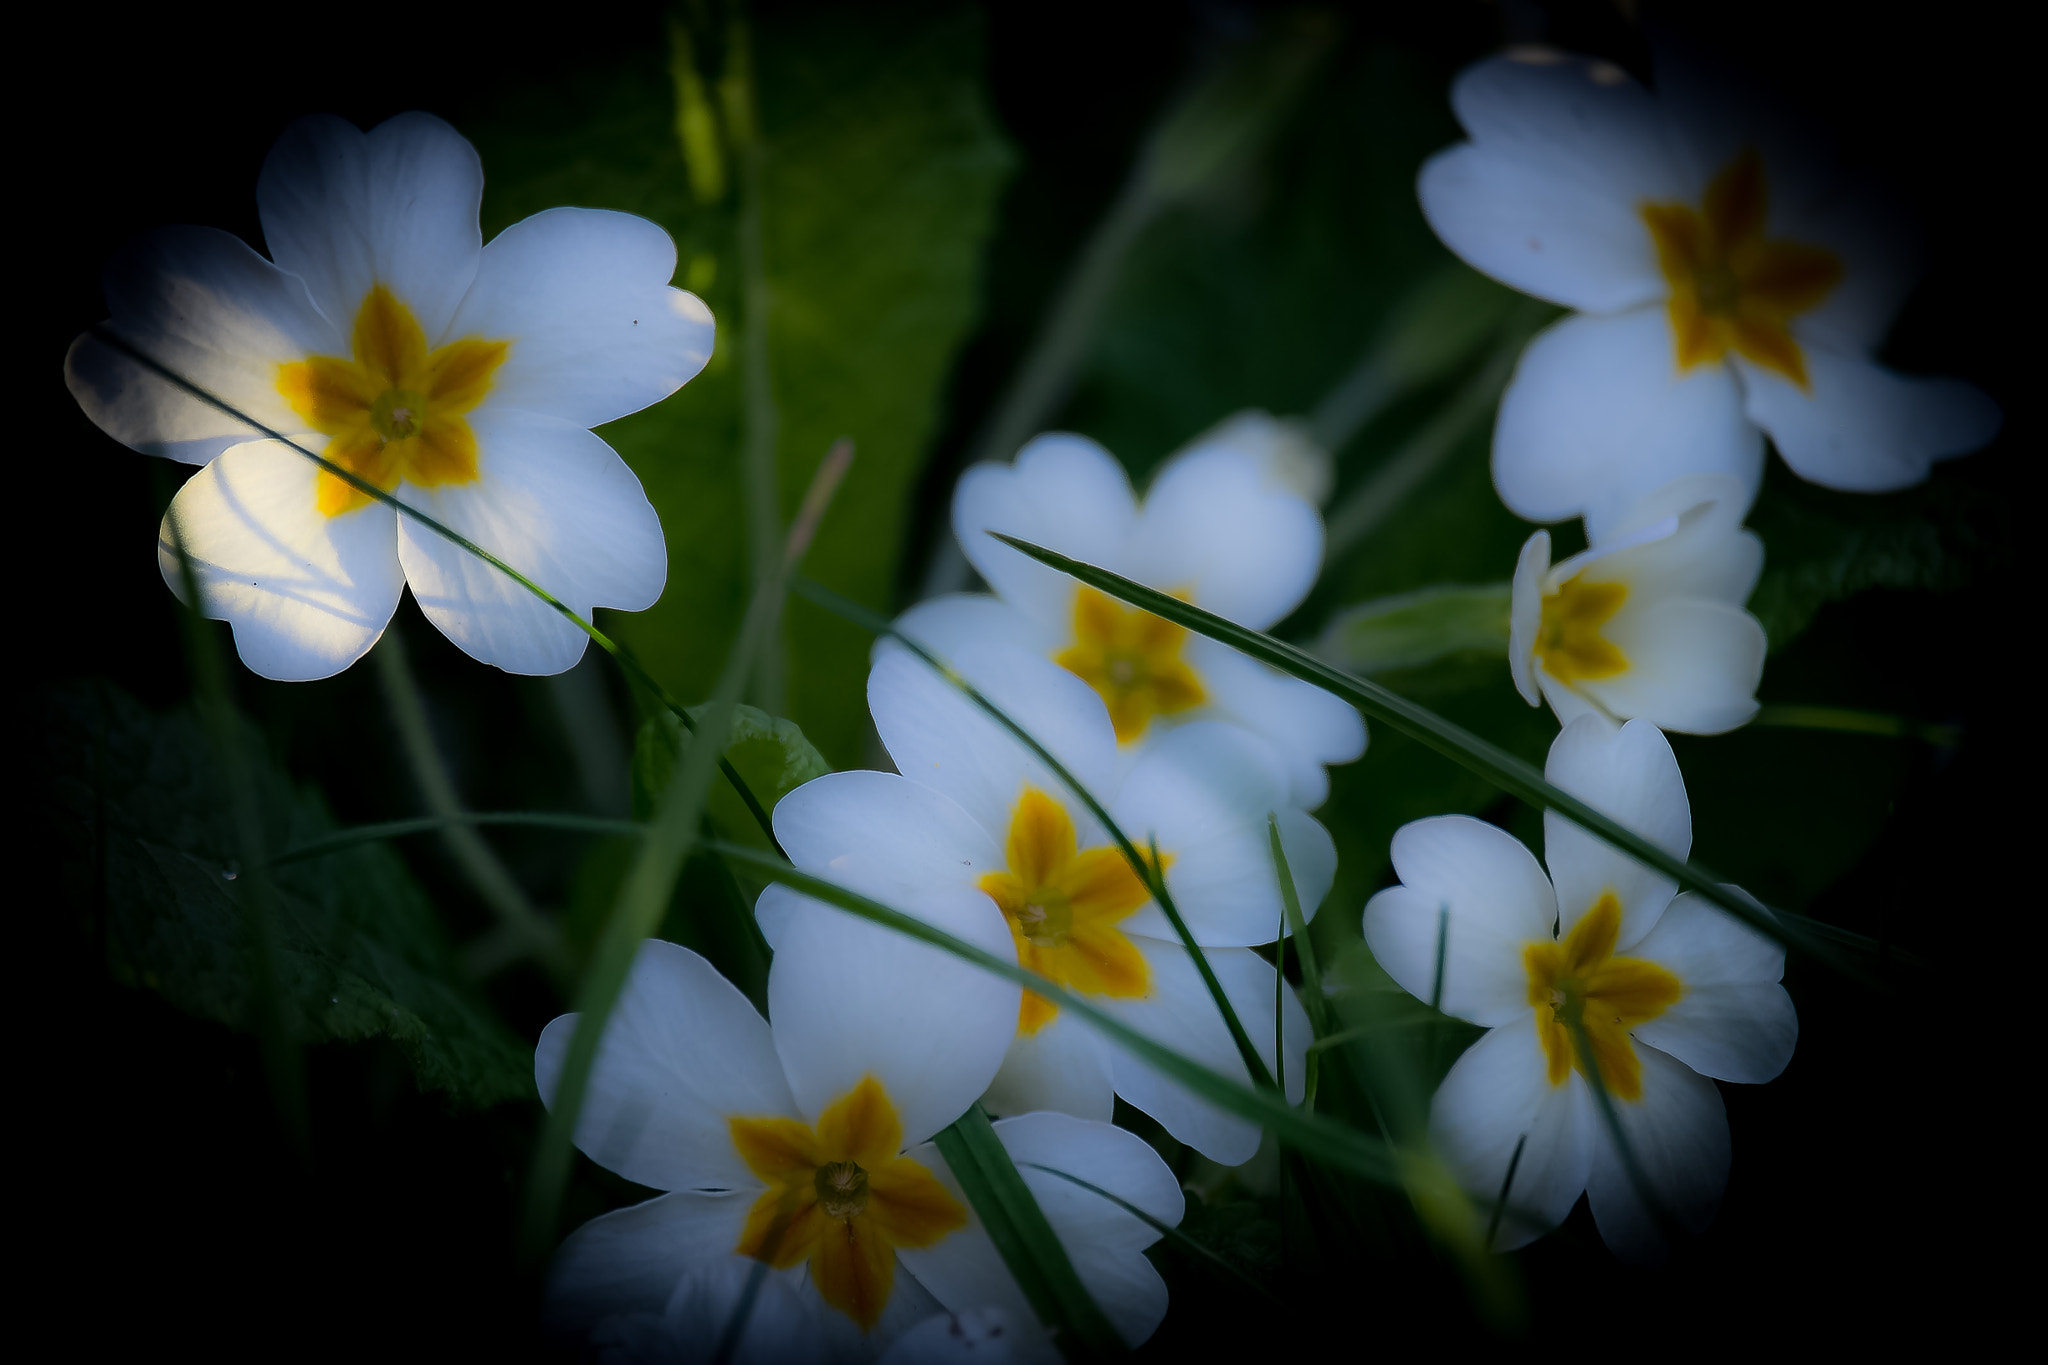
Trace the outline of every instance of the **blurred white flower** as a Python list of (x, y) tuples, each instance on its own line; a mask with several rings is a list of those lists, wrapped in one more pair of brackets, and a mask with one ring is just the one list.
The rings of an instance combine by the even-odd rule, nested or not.
[[(1524, 846), (1496, 827), (1461, 815), (1424, 819), (1398, 830), (1391, 849), (1400, 884), (1375, 894), (1364, 913), (1364, 935), (1377, 960), (1407, 991), (1489, 1031), (1457, 1059), (1431, 1104), (1431, 1136), (1465, 1188), (1487, 1208), (1500, 1203), (1497, 1249), (1522, 1246), (1561, 1222), (1584, 1191), (1605, 1242), (1625, 1259), (1655, 1260), (1665, 1248), (1657, 1218), (1633, 1186), (1584, 1076), (1595, 1064), (1656, 1202), (1684, 1227), (1697, 1232), (1711, 1220), (1727, 1177), (1730, 1147), (1725, 1111), (1712, 1079), (1762, 1083), (1783, 1071), (1797, 1038), (1797, 1016), (1781, 984), (1783, 950), (1692, 892), (1673, 897), (1674, 884), (1552, 813), (1544, 814), (1548, 875)], [(1552, 745), (1547, 778), (1682, 858), (1691, 846), (1689, 804), (1670, 744), (1648, 721), (1632, 720), (1618, 730), (1589, 716), (1570, 724)], [(1591, 1057), (1572, 1038), (1572, 1021), (1583, 1025)]]
[[(774, 810), (775, 833), (795, 865), (914, 914), (925, 904), (971, 915), (1006, 937), (1018, 961), (1113, 1012), (1133, 1028), (1209, 1067), (1249, 1081), (1245, 1066), (1190, 954), (1109, 835), (1028, 750), (928, 667), (897, 646), (881, 653), (869, 678), (870, 705), (877, 731), (902, 775), (859, 770), (825, 775), (788, 794)], [(1282, 913), (1266, 818), (1275, 813), (1302, 905), (1312, 913), (1335, 877), (1335, 846), (1320, 823), (1287, 803), (1286, 777), (1265, 746), (1241, 730), (1215, 721), (1181, 726), (1151, 746), (1122, 778), (1110, 717), (1098, 696), (1073, 675), (1016, 646), (977, 645), (957, 654), (954, 664), (1074, 774), (1142, 850), (1156, 839), (1168, 890), (1268, 1068), (1275, 1064), (1275, 968), (1250, 947), (1278, 938)], [(1225, 1165), (1247, 1161), (1259, 1147), (1259, 1127), (1211, 1105), (1107, 1041), (1044, 998), (1028, 992), (1011, 1009), (1013, 1038), (986, 1100), (1000, 1114), (1052, 1110), (1108, 1121), (1117, 1095), (1154, 1117), (1175, 1137)], [(785, 888), (773, 887), (757, 903), (761, 928), (779, 955), (799, 936), (789, 922), (804, 907), (846, 920)], [(1288, 1092), (1300, 1095), (1309, 1029), (1298, 1000), (1282, 992)]]
[(1365, 750), (1365, 724), (1352, 707), (1328, 694), (1061, 575), (985, 534), (1000, 531), (1114, 571), (1256, 630), (1272, 627), (1304, 600), (1322, 564), (1324, 526), (1310, 496), (1327, 480), (1317, 453), (1294, 428), (1260, 414), (1241, 414), (1197, 441), (1162, 467), (1141, 505), (1118, 462), (1095, 442), (1073, 435), (1042, 435), (1023, 448), (1013, 465), (983, 464), (966, 471), (955, 491), (952, 524), (967, 557), (996, 595), (956, 594), (921, 603), (897, 623), (906, 632), (947, 657), (978, 643), (1018, 643), (1059, 662), (1102, 695), (1127, 763), (1175, 726), (1207, 719), (1225, 719), (1261, 735), (1285, 765), (1294, 802), (1311, 809), (1328, 796), (1326, 765), (1354, 760)]
[[(669, 287), (676, 252), (661, 227), (622, 213), (564, 207), (527, 218), (483, 245), (477, 223), (483, 170), (472, 146), (442, 120), (415, 112), (364, 131), (330, 115), (299, 119), (270, 151), (258, 180), (258, 209), (273, 262), (222, 231), (181, 226), (153, 231), (122, 249), (103, 276), (113, 334), (289, 439), (391, 492), (498, 555), (582, 614), (599, 605), (641, 610), (658, 598), (667, 570), (661, 526), (631, 470), (590, 428), (661, 400), (702, 369), (712, 347), (713, 320), (700, 299)], [(427, 616), (468, 654), (516, 673), (559, 673), (580, 658), (588, 637), (499, 571), (85, 334), (67, 355), (66, 383), (86, 414), (107, 433), (138, 450), (204, 466), (176, 495), (159, 541), (165, 581), (184, 595), (173, 530), (194, 563), (207, 612), (231, 621), (244, 663), (265, 677), (311, 680), (345, 669), (377, 640), (408, 583)]]
[(1547, 698), (1562, 724), (1592, 713), (1616, 722), (1639, 716), (1668, 731), (1719, 734), (1746, 723), (1757, 711), (1755, 696), (1767, 642), (1761, 624), (1743, 608), (1761, 570), (1763, 545), (1739, 523), (1749, 494), (1732, 476), (1700, 475), (1674, 481), (1619, 517), (1606, 542), (1552, 566), (1548, 531), (1537, 531), (1525, 543), (1513, 582), (1509, 659), (1516, 686), (1533, 707)]
[[(598, 1052), (574, 1140), (599, 1165), (666, 1194), (592, 1220), (563, 1242), (550, 1271), (545, 1308), (550, 1326), (625, 1359), (662, 1356), (664, 1339), (715, 1345), (756, 1261), (773, 1267), (741, 1337), (738, 1359), (869, 1359), (894, 1337), (938, 1314), (993, 1307), (1032, 1323), (1032, 1310), (929, 1137), (968, 1109), (997, 1067), (1014, 1024), (1018, 993), (940, 951), (815, 906), (777, 953), (768, 982), (772, 1027), (701, 956), (665, 941), (644, 942)], [(1184, 1210), (1172, 1173), (1142, 1140), (1113, 1126), (1039, 1113), (995, 1125), (1091, 1295), (1130, 1345), (1144, 1341), (1165, 1314), (1167, 1288), (1141, 1254), (1159, 1233), (1122, 1207), (1038, 1165), (1093, 1183), (1172, 1227)], [(535, 1052), (536, 1083), (551, 1106), (577, 1015), (563, 1015), (545, 1029)], [(950, 931), (987, 947), (1000, 947), (1002, 928), (924, 907)]]
[(1800, 477), (1844, 491), (1887, 491), (1922, 481), (1933, 461), (1980, 448), (1994, 436), (2001, 416), (1989, 397), (1962, 381), (1903, 377), (1872, 359), (1914, 278), (1913, 251), (1890, 207), (1846, 178), (1791, 122), (1675, 60), (1659, 60), (1654, 95), (1611, 63), (1524, 47), (1471, 66), (1454, 83), (1451, 102), (1471, 140), (1439, 153), (1422, 169), (1418, 189), (1425, 217), (1450, 249), (1488, 276), (1577, 312), (1540, 334), (1524, 353), (1500, 409), (1493, 454), (1495, 484), (1511, 510), (1536, 522), (1583, 515), (1596, 542), (1628, 505), (1679, 475), (1720, 472), (1740, 478), (1753, 497), (1761, 477), (1763, 432)]

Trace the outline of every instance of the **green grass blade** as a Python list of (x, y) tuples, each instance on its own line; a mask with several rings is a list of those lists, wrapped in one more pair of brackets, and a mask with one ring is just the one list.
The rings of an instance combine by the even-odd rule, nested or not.
[[(1576, 797), (1549, 783), (1535, 767), (1458, 725), (1372, 681), (1351, 675), (1285, 642), (1237, 624), (1104, 569), (1001, 533), (988, 533), (1034, 559), (1110, 595), (1222, 643), (1350, 702), (1375, 721), (1389, 725), (1537, 808), (1556, 811), (1615, 848), (1700, 895), (1762, 934), (1855, 976), (1871, 979), (1837, 953), (1822, 936), (1806, 928), (1804, 918), (1767, 908), (1698, 865), (1680, 859)], [(1845, 934), (1839, 931), (1826, 937), (1841, 942)]]
[(452, 826), (525, 826), (591, 834), (639, 837), (647, 828), (642, 822), (570, 813), (546, 812), (475, 812), (465, 811), (347, 827), (272, 857), (267, 865), (273, 867), (333, 853), (349, 847), (422, 833), (438, 833)]
[(1027, 1162), (1026, 1167), (1057, 1177), (1098, 1195), (1151, 1227), (1179, 1249), (1241, 1286), (1276, 1304), (1282, 1301), (1269, 1288), (1211, 1249), (1176, 1227), (1165, 1223), (1143, 1209), (1112, 1192), (1069, 1172), (1039, 1163)]
[[(365, 479), (296, 442), (172, 370), (106, 327), (93, 327), (89, 333), (180, 390), (246, 426), (263, 437), (286, 446), (362, 494), (397, 511), (497, 569), (555, 610), (610, 654), (630, 676), (680, 719), (685, 728), (694, 731), (697, 725), (680, 702), (641, 665), (631, 652), (517, 569), (449, 527)], [(769, 815), (733, 766), (721, 756), (718, 767), (773, 844), (774, 836)]]
[(1063, 765), (1031, 735), (950, 666), (915, 641), (899, 632), (886, 618), (807, 579), (792, 583), (793, 590), (828, 610), (904, 646), (1029, 749), (1091, 813), (1115, 841), (1128, 863), (1145, 884), (1192, 959), (1254, 1082), (1271, 1087), (1273, 1079), (1231, 1005), (1200, 946), (1196, 942), (1167, 889), (1155, 857), (1149, 862), (1096, 798)]
[(993, 1128), (984, 1109), (977, 1103), (933, 1139), (1035, 1312), (1071, 1359), (1096, 1359), (1127, 1354), (1128, 1349), (1080, 1279), (1065, 1250)]
[(1939, 748), (1953, 748), (1962, 741), (1960, 726), (1919, 722), (1900, 715), (1828, 706), (1779, 704), (1762, 706), (1748, 724), (1749, 728), (1790, 728), (1918, 739)]
[(1214, 1105), (1272, 1130), (1289, 1144), (1320, 1160), (1381, 1184), (1398, 1184), (1400, 1178), (1384, 1143), (1341, 1124), (1301, 1113), (1270, 1087), (1249, 1085), (1214, 1071), (1137, 1031), (1091, 1001), (1030, 970), (839, 885), (804, 872), (762, 850), (710, 839), (702, 846), (765, 878), (952, 954), (988, 972), (1033, 991), (1073, 1014), (1114, 1044)]
[[(1285, 949), (1290, 939), (1294, 943), (1302, 974), (1303, 996), (1313, 1035), (1320, 1036), (1329, 1031), (1329, 1003), (1323, 992), (1319, 966), (1279, 831), (1276, 813), (1268, 812), (1269, 842), (1282, 901), (1282, 935), (1275, 947), (1276, 993), (1285, 988)], [(1313, 1110), (1321, 1062), (1313, 1036), (1305, 1062), (1303, 1106)], [(1278, 1016), (1281, 1002), (1276, 998), (1276, 1060), (1285, 1061), (1280, 1048), (1281, 1028)], [(1279, 1080), (1284, 1093), (1284, 1072)]]

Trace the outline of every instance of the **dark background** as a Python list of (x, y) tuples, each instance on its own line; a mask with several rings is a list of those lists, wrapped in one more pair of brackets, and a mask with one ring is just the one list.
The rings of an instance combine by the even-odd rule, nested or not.
[[(1926, 225), (1931, 266), (1887, 355), (1904, 366), (1971, 376), (2005, 403), (2009, 425), (1994, 450), (1943, 472), (1994, 495), (1986, 574), (1959, 593), (1872, 592), (1829, 608), (1766, 681), (1790, 699), (1845, 658), (1860, 661), (1859, 686), (1904, 712), (1964, 727), (1953, 753), (1920, 746), (1881, 840), (1813, 913), (1893, 939), (1924, 961), (1875, 994), (1797, 962), (1787, 977), (1803, 1019), (1798, 1057), (1771, 1087), (1727, 1087), (1736, 1163), (1718, 1224), (1658, 1272), (1625, 1269), (1606, 1257), (1584, 1212), (1521, 1258), (1536, 1349), (1651, 1351), (1745, 1345), (1961, 1343), (2014, 1299), (2012, 1243), (2034, 1202), (2016, 1117), (2038, 1073), (2016, 1046), (2032, 995), (2037, 888), (2021, 872), (2037, 686), (2023, 645), (2039, 623), (2038, 572), (2019, 552), (2033, 491), (2038, 230), (2023, 209), (2034, 151), (2018, 137), (2025, 32), (1987, 8), (1745, 4), (1643, 6), (1652, 17), (1737, 60), (1836, 130), (1850, 158), (1888, 176)], [(381, 1045), (327, 1045), (306, 1055), (314, 1150), (302, 1163), (277, 1130), (253, 1042), (114, 983), (45, 875), (33, 819), (15, 861), (30, 870), (8, 974), (20, 1002), (11, 1170), (30, 1282), (15, 1295), (11, 1334), (99, 1355), (192, 1346), (217, 1356), (535, 1355), (534, 1283), (510, 1252), (537, 1104), (463, 1114), (414, 1089), (401, 1061)], [(12, 454), (25, 539), (21, 681), (104, 675), (156, 708), (177, 704), (189, 690), (175, 616), (154, 564), (155, 523), (182, 473), (118, 448), (86, 423), (63, 390), (59, 363), (70, 337), (102, 316), (97, 269), (120, 241), (160, 222), (211, 223), (259, 241), (252, 190), (263, 153), (293, 116), (328, 110), (365, 124), (416, 106), (450, 117), (600, 54), (660, 40), (656, 5), (511, 13), (274, 9), (246, 18), (64, 6), (34, 43), (18, 45), (12, 146), (18, 318)], [(1120, 181), (1145, 121), (1181, 75), (1189, 48), (1257, 12), (1224, 5), (996, 4), (988, 6), (989, 73), (998, 116), (1023, 155), (991, 250), (986, 317), (962, 354), (918, 526), (939, 535), (954, 461), (1021, 350), (1060, 270)], [(365, 668), (313, 688), (270, 684), (236, 669), (239, 700), (349, 822), (415, 808)], [(1420, 1256), (1361, 1265), (1305, 1287), (1279, 1339), (1347, 1351), (1483, 1339), (1451, 1274)], [(571, 780), (567, 750), (507, 752), (496, 736), (540, 732), (535, 684), (469, 665), (406, 605), (399, 618), (431, 700), (441, 697), (463, 785), (519, 798)], [(1641, 35), (1615, 6), (1458, 3), (1352, 9), (1355, 33), (1408, 44), (1448, 75), (1505, 39), (1544, 38), (1644, 67)], [(1154, 1353), (1224, 1345), (1233, 1330), (1271, 1331), (1244, 1305), (1185, 1277)], [(459, 929), (485, 918), (431, 849), (407, 853)], [(553, 1010), (545, 991), (510, 983), (497, 1003), (530, 1038)], [(560, 878), (569, 855), (540, 840), (521, 873)], [(586, 1168), (572, 1221), (618, 1196)]]

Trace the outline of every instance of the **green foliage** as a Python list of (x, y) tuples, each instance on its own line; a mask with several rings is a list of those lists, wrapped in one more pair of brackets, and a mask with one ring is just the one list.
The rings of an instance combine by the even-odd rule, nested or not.
[[(789, 791), (832, 769), (793, 721), (771, 716), (749, 705), (736, 706), (726, 756), (768, 812)], [(692, 739), (672, 713), (660, 712), (644, 722), (636, 739), (632, 768), (633, 808), (636, 819), (648, 819)], [(722, 781), (713, 785), (707, 811), (723, 838), (769, 847), (766, 837), (729, 784)], [(691, 708), (691, 717), (701, 722), (708, 708)]]
[[(973, 12), (863, 8), (858, 14), (828, 7), (761, 19), (754, 44), (765, 146), (764, 246), (771, 303), (769, 360), (778, 415), (779, 490), (786, 519), (832, 440), (848, 435), (859, 449), (855, 465), (807, 558), (807, 572), (860, 600), (884, 606), (895, 580), (909, 496), (926, 455), (954, 353), (976, 316), (981, 247), (1012, 161), (981, 86), (982, 36)], [(624, 209), (661, 222), (679, 244), (678, 283), (703, 295), (720, 321), (719, 344), (707, 370), (671, 399), (602, 431), (635, 470), (663, 520), (670, 558), (667, 590), (654, 608), (610, 623), (657, 675), (682, 694), (704, 696), (736, 633), (749, 587), (741, 463), (742, 382), (734, 347), (741, 289), (734, 200), (699, 204), (677, 143), (677, 96), (658, 42), (548, 88), (532, 88), (464, 125), (486, 165), (485, 232), (560, 203)], [(858, 760), (867, 730), (862, 687), (869, 643), (861, 633), (799, 605), (785, 623), (789, 712), (839, 765)]]
[[(157, 716), (115, 687), (103, 683), (51, 689), (43, 706), (43, 740), (66, 891), (74, 911), (102, 937), (110, 972), (123, 983), (148, 988), (193, 1015), (248, 1028), (254, 996), (242, 913), (235, 899), (235, 841), (216, 758), (199, 721), (186, 710)], [(459, 978), (432, 906), (401, 860), (388, 847), (366, 843), (272, 869), (277, 956), (287, 1016), (298, 1044), (383, 1037), (397, 1043), (421, 1087), (478, 1107), (533, 1096), (530, 1051)], [(260, 800), (266, 848), (282, 851), (332, 834), (335, 824), (317, 791), (296, 786), (269, 753), (257, 728), (238, 718)]]
[(1437, 585), (1373, 600), (1340, 610), (1326, 625), (1313, 648), (1316, 653), (1351, 672), (1370, 675), (1431, 664), (1447, 656), (1468, 653), (1498, 657), (1505, 652), (1509, 638), (1510, 589), (1505, 583), (1476, 587)]

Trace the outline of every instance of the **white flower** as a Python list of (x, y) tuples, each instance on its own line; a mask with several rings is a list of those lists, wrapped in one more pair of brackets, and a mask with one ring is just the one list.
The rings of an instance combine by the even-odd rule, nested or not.
[(1883, 203), (1850, 183), (1786, 123), (1672, 61), (1660, 61), (1654, 95), (1612, 64), (1526, 47), (1473, 65), (1453, 84), (1452, 103), (1470, 139), (1432, 158), (1418, 180), (1423, 211), (1440, 238), (1470, 264), (1510, 286), (1577, 311), (1532, 341), (1502, 402), (1494, 443), (1494, 480), (1507, 506), (1532, 521), (1584, 516), (1596, 542), (1627, 505), (1681, 474), (1731, 473), (1754, 494), (1762, 469), (1762, 432), (1801, 477), (1840, 490), (1881, 492), (1922, 481), (1932, 461), (1982, 447), (2000, 424), (1996, 404), (1961, 381), (1902, 377), (1872, 360), (1912, 280), (1911, 249)]
[(966, 555), (997, 596), (953, 595), (923, 603), (901, 618), (900, 628), (949, 658), (974, 643), (1010, 641), (1055, 659), (1094, 687), (1107, 704), (1127, 760), (1175, 725), (1223, 718), (1252, 730), (1272, 745), (1286, 767), (1295, 803), (1312, 809), (1328, 795), (1326, 764), (1348, 762), (1364, 752), (1365, 724), (1352, 707), (1320, 690), (1070, 579), (984, 534), (993, 529), (1107, 568), (1256, 630), (1271, 627), (1303, 601), (1321, 566), (1324, 530), (1315, 506), (1296, 487), (1315, 478), (1313, 454), (1293, 430), (1258, 414), (1225, 423), (1162, 467), (1141, 507), (1120, 464), (1096, 443), (1073, 435), (1040, 436), (1022, 449), (1013, 465), (983, 464), (966, 471), (955, 490), (952, 525)]
[[(1404, 989), (1488, 1030), (1453, 1066), (1432, 1102), (1431, 1134), (1460, 1181), (1485, 1209), (1504, 1199), (1496, 1246), (1519, 1247), (1562, 1221), (1583, 1191), (1607, 1245), (1628, 1259), (1656, 1259), (1664, 1245), (1654, 1216), (1638, 1196), (1598, 1112), (1567, 1022), (1578, 1015), (1633, 1153), (1664, 1211), (1695, 1232), (1710, 1222), (1726, 1180), (1730, 1147), (1725, 1111), (1713, 1081), (1767, 1082), (1785, 1067), (1797, 1036), (1796, 1014), (1781, 984), (1783, 949), (1694, 894), (1673, 895), (1675, 885), (1559, 817), (1544, 814), (1548, 876), (1524, 846), (1496, 827), (1460, 815), (1419, 820), (1398, 830), (1391, 849), (1400, 884), (1375, 894), (1364, 912), (1364, 935), (1376, 958)], [(1617, 731), (1591, 716), (1568, 725), (1551, 747), (1547, 778), (1682, 858), (1691, 844), (1689, 804), (1668, 740), (1646, 721), (1630, 721)]]
[[(784, 797), (774, 813), (776, 835), (796, 865), (910, 912), (918, 903), (973, 903), (1022, 963), (1118, 1015), (1125, 1023), (1204, 1065), (1248, 1081), (1244, 1063), (1190, 955), (1120, 851), (1082, 805), (1022, 745), (906, 650), (884, 650), (869, 678), (869, 698), (876, 729), (902, 775), (863, 771), (826, 774)], [(1116, 740), (1103, 702), (1074, 675), (1014, 646), (976, 646), (956, 656), (955, 665), (1075, 775), (1142, 851), (1156, 838), (1169, 891), (1268, 1068), (1274, 1065), (1275, 969), (1248, 947), (1278, 938), (1282, 913), (1266, 817), (1274, 812), (1303, 907), (1312, 912), (1334, 879), (1335, 849), (1322, 825), (1286, 803), (1285, 776), (1263, 743), (1219, 721), (1185, 725), (1158, 740), (1120, 780)], [(1027, 993), (1011, 1017), (1014, 1040), (986, 1098), (997, 1113), (1051, 1110), (1107, 1121), (1115, 1094), (1157, 1119), (1175, 1137), (1225, 1165), (1247, 1161), (1259, 1145), (1259, 1127), (1197, 1098), (1038, 995)], [(1282, 994), (1288, 1092), (1299, 1096), (1308, 1036), (1307, 1019), (1291, 993)], [(757, 904), (761, 927), (779, 953), (792, 940), (786, 919), (807, 901), (790, 891), (770, 887)]]
[[(661, 526), (631, 470), (590, 428), (661, 400), (700, 370), (712, 349), (713, 319), (696, 297), (668, 287), (675, 248), (659, 226), (626, 214), (566, 207), (537, 214), (483, 245), (477, 224), (483, 172), (473, 147), (441, 120), (415, 112), (363, 132), (332, 116), (299, 119), (267, 156), (257, 186), (260, 220), (275, 263), (218, 229), (162, 228), (126, 246), (109, 264), (103, 282), (114, 333), (157, 361), (290, 439), (388, 490), (504, 559), (584, 615), (595, 605), (641, 610), (659, 596), (667, 569)], [(67, 384), (87, 415), (110, 435), (143, 452), (204, 466), (175, 497), (159, 543), (161, 570), (175, 591), (184, 592), (172, 528), (195, 563), (208, 612), (232, 621), (241, 657), (255, 672), (278, 679), (322, 678), (350, 665), (376, 641), (409, 583), (424, 613), (470, 655), (517, 673), (554, 673), (572, 666), (588, 641), (582, 631), (497, 570), (160, 378), (88, 333), (67, 355)]]
[[(718, 1333), (737, 1294), (734, 1265), (763, 1259), (774, 1268), (748, 1330), (755, 1356), (801, 1358), (809, 1341), (828, 1359), (870, 1358), (899, 1333), (939, 1313), (994, 1306), (1031, 1322), (1031, 1309), (929, 1137), (964, 1112), (996, 1069), (1014, 1022), (1018, 994), (942, 952), (813, 905), (792, 926), (768, 977), (773, 1029), (702, 957), (668, 942), (645, 942), (605, 1033), (575, 1133), (576, 1145), (600, 1165), (667, 1194), (592, 1220), (563, 1242), (550, 1273), (546, 1310), (551, 1327), (568, 1334), (644, 1338), (648, 1315), (678, 1315), (692, 1338)], [(1114, 1193), (1171, 1227), (1183, 1213), (1172, 1173), (1140, 1138), (1107, 1125), (1037, 1113), (995, 1127), (1092, 1295), (1130, 1345), (1144, 1341), (1165, 1314), (1167, 1290), (1141, 1253), (1159, 1234), (1121, 1207), (1039, 1166), (1065, 1172)], [(577, 1015), (553, 1020), (535, 1051), (536, 1082), (551, 1105)], [(970, 941), (999, 947), (1003, 931), (984, 915), (927, 903), (920, 912)]]
[(1749, 493), (1729, 475), (1700, 475), (1676, 480), (1620, 516), (1605, 542), (1552, 567), (1548, 531), (1535, 532), (1523, 548), (1513, 583), (1509, 659), (1516, 686), (1532, 706), (1547, 698), (1562, 723), (1593, 713), (1616, 721), (1641, 717), (1664, 729), (1703, 734), (1721, 733), (1747, 722), (1758, 710), (1754, 697), (1767, 644), (1761, 624), (1743, 608), (1762, 566), (1762, 543), (1739, 524)]

